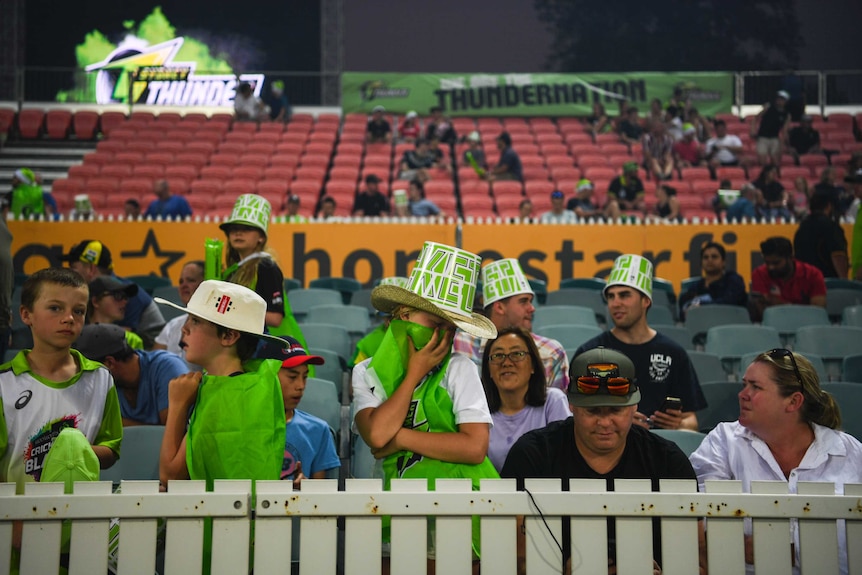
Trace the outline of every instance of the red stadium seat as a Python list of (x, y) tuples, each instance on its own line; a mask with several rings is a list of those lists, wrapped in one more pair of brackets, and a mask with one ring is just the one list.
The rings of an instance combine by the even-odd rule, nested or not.
[(716, 169), (716, 176), (718, 180), (727, 179), (746, 179), (746, 174), (744, 169), (740, 167), (720, 167)]
[(185, 152), (190, 153), (199, 153), (208, 156), (216, 149), (217, 145), (216, 143), (207, 141), (202, 141), (194, 140), (196, 141), (187, 142), (184, 147)]
[(683, 180), (689, 181), (694, 180), (707, 180), (711, 179), (712, 175), (709, 169), (705, 167), (686, 167), (679, 169)]
[(550, 169), (551, 175), (554, 180), (568, 179), (577, 180), (581, 178), (581, 172), (580, 168), (569, 165), (570, 166), (552, 166)]
[(190, 190), (190, 196), (195, 195), (202, 195), (215, 196), (222, 192), (221, 191), (223, 186), (223, 179), (212, 179), (208, 178), (204, 179), (195, 180), (191, 183)]
[(262, 180), (257, 183), (256, 188), (258, 194), (266, 196), (279, 195), (284, 196), (288, 191), (289, 186), (287, 181), (267, 180)]
[(84, 163), (88, 165), (95, 165), (100, 166), (114, 161), (114, 154), (110, 152), (96, 151), (84, 155)]
[(14, 124), (16, 114), (15, 109), (11, 108), (4, 107), (0, 107), (0, 135), (4, 134), (8, 134)]
[(241, 163), (240, 165), (234, 167), (231, 172), (231, 177), (234, 179), (244, 179), (250, 182), (256, 182), (263, 178), (263, 167), (261, 166), (250, 165)]
[[(527, 181), (524, 187), (527, 196), (531, 198), (542, 196), (549, 196), (556, 188), (555, 184), (547, 181)], [(500, 196), (497, 193), (495, 187), (495, 196)]]
[(139, 121), (148, 124), (152, 123), (156, 120), (156, 116), (153, 112), (137, 110), (131, 113), (129, 120), (134, 121)]
[(462, 197), (470, 195), (479, 195), (488, 196), (490, 192), (490, 185), (487, 181), (481, 180), (477, 180), (473, 181), (462, 181), (460, 184), (460, 190)]
[(239, 164), (245, 166), (255, 166), (263, 168), (270, 164), (270, 159), (268, 155), (256, 153), (244, 153), (239, 160)]
[(800, 166), (811, 168), (813, 173), (816, 168), (823, 167), (828, 165), (828, 159), (826, 156), (818, 154), (809, 154), (798, 157)]
[(153, 180), (149, 178), (135, 177), (122, 179), (119, 190), (123, 195), (136, 195), (139, 197), (147, 199), (151, 197), (155, 200), (155, 196), (153, 193)]
[(133, 167), (133, 175), (137, 177), (146, 177), (155, 179), (162, 178), (164, 175), (165, 166), (160, 164), (140, 164)]
[(355, 168), (358, 172), (362, 164), (362, 159), (360, 155), (344, 154), (337, 154), (333, 159), (333, 168)]
[(300, 156), (293, 154), (277, 153), (269, 158), (271, 166), (276, 166), (296, 168), (298, 165)]
[(187, 151), (187, 149), (184, 142), (180, 141), (175, 141), (172, 140), (168, 141), (164, 141), (160, 142), (158, 146), (157, 151), (161, 153), (168, 153), (174, 158), (178, 154)]
[(190, 191), (190, 183), (194, 180), (180, 177), (166, 177), (165, 180), (168, 185), (168, 188), (172, 194), (183, 195), (187, 195)]
[(237, 154), (228, 154), (216, 153), (211, 156), (209, 160), (211, 165), (220, 165), (232, 167), (238, 164), (240, 156)]
[(119, 188), (120, 179), (116, 177), (97, 176), (87, 180), (86, 189), (86, 193), (99, 194), (104, 194), (104, 195), (116, 193)]
[(52, 182), (51, 193), (56, 196), (58, 194), (62, 193), (75, 194), (82, 193), (85, 187), (85, 180), (82, 178), (64, 178), (55, 180)]
[(124, 113), (120, 112), (114, 112), (108, 111), (101, 114), (100, 118), (101, 132), (106, 136), (110, 136), (113, 130), (122, 125), (126, 122), (126, 117)]
[(24, 139), (35, 139), (41, 136), (45, 115), (44, 110), (28, 108), (20, 111), (18, 115), (18, 125), (20, 136)]
[(311, 153), (307, 153), (300, 157), (300, 166), (313, 166), (325, 168), (329, 165), (330, 159), (329, 155)]
[(125, 149), (128, 151), (135, 151), (144, 153), (156, 150), (156, 142), (152, 140), (131, 140), (126, 142), (125, 143)]
[(223, 194), (230, 195), (235, 198), (240, 195), (245, 194), (254, 193), (256, 189), (256, 182), (244, 179), (232, 179), (225, 181), (222, 190)]
[(607, 156), (591, 154), (591, 155), (584, 154), (582, 155), (578, 155), (577, 159), (577, 163), (580, 168), (584, 170), (593, 167), (608, 167)]
[(425, 191), (429, 198), (434, 198), (442, 196), (454, 197), (454, 183), (450, 180), (432, 180), (425, 183)]
[(253, 141), (247, 145), (245, 152), (250, 153), (259, 154), (269, 156), (273, 154), (275, 150), (276, 142), (263, 142)]
[(68, 178), (86, 179), (100, 175), (100, 166), (84, 162), (84, 164), (71, 166), (68, 171)]
[[(162, 151), (156, 152), (151, 152), (146, 154), (146, 162), (152, 164), (158, 164), (162, 165), (166, 167), (173, 164), (175, 156), (173, 153), (169, 153)], [(162, 150), (162, 145), (158, 148)]]
[(195, 140), (196, 136), (195, 132), (190, 129), (171, 129), (165, 133), (162, 139), (171, 141), (182, 142), (189, 142)]
[(540, 143), (539, 147), (541, 155), (545, 156), (546, 162), (551, 157), (568, 156), (569, 152), (568, 147), (562, 143)]
[(106, 165), (101, 168), (100, 175), (121, 178), (127, 177), (132, 175), (133, 165), (129, 163), (122, 163), (117, 162)]
[(208, 194), (191, 194), (186, 197), (193, 214), (200, 215), (205, 215), (213, 208), (215, 196), (212, 196)]
[(280, 180), (287, 183), (293, 180), (295, 168), (290, 166), (285, 166), (273, 165), (264, 169), (263, 176), (263, 180)]
[(322, 185), (314, 180), (308, 179), (296, 180), (289, 184), (289, 192), (300, 196), (301, 197), (312, 197), (316, 200), (320, 195)]
[(304, 179), (318, 182), (319, 184), (323, 182), (326, 174), (326, 169), (318, 166), (300, 166), (295, 173), (295, 177), (297, 180)]
[(79, 111), (75, 113), (72, 121), (74, 133), (79, 140), (90, 140), (95, 139), (99, 123), (99, 113), (91, 111)]
[(226, 141), (220, 143), (216, 151), (220, 154), (230, 154), (238, 156), (246, 152), (247, 144), (243, 142), (230, 141)]
[(231, 178), (232, 169), (230, 166), (224, 165), (209, 165), (211, 166), (206, 166), (200, 169), (200, 178), (225, 180)]
[(332, 142), (327, 143), (317, 142), (309, 142), (305, 147), (305, 154), (315, 154), (329, 156), (332, 154), (333, 146)]
[(614, 168), (595, 166), (597, 167), (591, 167), (584, 169), (584, 177), (594, 181), (599, 179), (606, 180), (610, 180), (616, 177), (616, 171)]
[(329, 172), (329, 177), (334, 180), (350, 180), (357, 181), (359, 174), (359, 165), (354, 167), (333, 167)]
[(207, 155), (202, 153), (192, 152), (187, 152), (185, 153), (177, 154), (175, 157), (175, 165), (191, 165), (199, 168), (207, 164)]
[(504, 180), (502, 181), (494, 181), (491, 185), (494, 196), (511, 195), (523, 195), (523, 186), (521, 182)]

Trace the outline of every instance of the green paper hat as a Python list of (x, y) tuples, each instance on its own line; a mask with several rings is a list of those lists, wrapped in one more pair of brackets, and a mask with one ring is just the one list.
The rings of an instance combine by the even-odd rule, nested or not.
[(392, 277), (382, 278), (377, 285), (394, 285), (403, 288), (407, 288), (409, 284), (409, 278), (400, 276), (394, 276)]
[(88, 195), (86, 194), (78, 194), (74, 196), (74, 201), (75, 211), (83, 213), (92, 211), (92, 204)]
[(399, 207), (408, 205), (407, 191), (403, 189), (397, 189), (393, 191), (393, 196), (394, 204)]
[(508, 258), (495, 261), (484, 267), (482, 271), (483, 299), (485, 307), (497, 301), (516, 295), (529, 293), (535, 295), (517, 259)]
[(77, 481), (98, 481), (100, 476), (100, 468), (99, 461), (89, 442), (80, 430), (70, 427), (63, 429), (53, 442), (44, 460), (40, 482), (61, 482), (65, 484), (65, 493), (72, 493), (73, 483)]
[(630, 254), (619, 256), (615, 261), (603, 292), (606, 293), (609, 288), (618, 285), (622, 285), (634, 288), (648, 297), (652, 300), (652, 285), (653, 265), (649, 260), (641, 256)]
[(232, 224), (240, 224), (254, 227), (262, 231), (265, 236), (268, 232), (268, 226), (271, 215), (271, 206), (268, 200), (261, 196), (254, 194), (243, 194), (238, 197), (235, 203), (230, 217), (218, 227), (227, 233), (227, 228)]
[(407, 288), (391, 285), (379, 285), (371, 293), (372, 305), (380, 311), (391, 314), (401, 305), (430, 313), (451, 322), (464, 331), (477, 337), (492, 338), (497, 336), (496, 326), (486, 317), (473, 312), (472, 308), (481, 266), (481, 257), (461, 249), (433, 242), (425, 242), (409, 280)]

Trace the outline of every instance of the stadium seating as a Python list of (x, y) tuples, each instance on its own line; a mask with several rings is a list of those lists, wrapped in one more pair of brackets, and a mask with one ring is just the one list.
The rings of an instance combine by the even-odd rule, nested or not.
[(595, 315), (591, 308), (581, 306), (551, 305), (547, 306), (542, 306), (536, 309), (533, 315), (533, 322), (532, 327), (533, 331), (537, 331), (543, 327), (552, 325), (567, 324), (585, 325), (598, 327)]
[(741, 390), (741, 386), (738, 382), (718, 381), (701, 381), (701, 388), (707, 402), (707, 407), (696, 412), (699, 430), (704, 433), (708, 433), (719, 423), (736, 421), (739, 416), (739, 404), (738, 395)]

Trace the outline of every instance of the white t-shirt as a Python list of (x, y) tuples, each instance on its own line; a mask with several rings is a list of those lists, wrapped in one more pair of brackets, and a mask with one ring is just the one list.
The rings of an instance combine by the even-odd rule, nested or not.
[(725, 164), (732, 163), (738, 160), (737, 155), (727, 149), (727, 147), (740, 148), (743, 146), (741, 139), (737, 136), (732, 134), (727, 134), (722, 138), (718, 138), (714, 137), (709, 139), (706, 144), (705, 153), (709, 156), (717, 144), (723, 148), (719, 149), (714, 157), (720, 162)]
[(572, 224), (577, 223), (577, 217), (573, 210), (563, 210), (560, 214), (556, 214), (552, 211), (548, 211), (542, 214), (540, 218), (540, 223), (567, 224)]
[[(456, 424), (475, 423), (484, 423), (493, 424), (482, 384), (475, 366), (467, 357), (453, 353), (446, 371), (440, 384), (447, 392), (452, 400)], [(354, 396), (354, 414), (366, 409), (379, 407), (387, 398), (382, 385), (374, 385), (367, 373), (370, 358), (354, 366), (352, 381)]]

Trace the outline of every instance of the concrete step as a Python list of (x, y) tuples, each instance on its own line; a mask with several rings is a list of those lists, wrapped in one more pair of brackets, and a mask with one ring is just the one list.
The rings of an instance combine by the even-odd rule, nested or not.
[(10, 156), (17, 157), (21, 156), (37, 158), (64, 157), (77, 158), (81, 158), (87, 153), (95, 151), (95, 147), (89, 148), (78, 147), (70, 148), (33, 147), (10, 146), (0, 149), (0, 157), (6, 157)]
[(30, 156), (26, 157), (10, 157), (2, 156), (0, 159), (0, 170), (6, 169), (12, 172), (22, 167), (25, 167), (39, 171), (55, 169), (63, 169), (68, 170), (70, 166), (81, 164), (82, 158), (72, 159), (60, 158), (38, 159)]

